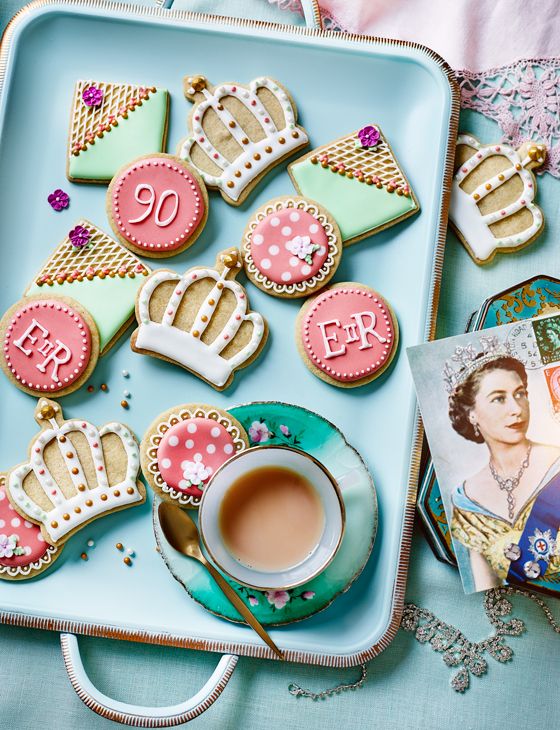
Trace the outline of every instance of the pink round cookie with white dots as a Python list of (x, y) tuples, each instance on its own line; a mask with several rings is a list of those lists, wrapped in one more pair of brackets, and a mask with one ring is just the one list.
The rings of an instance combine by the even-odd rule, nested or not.
[(247, 434), (239, 422), (226, 411), (205, 404), (184, 404), (171, 409), (159, 415), (146, 432), (141, 444), (142, 469), (150, 485), (161, 497), (185, 506), (198, 507), (206, 486), (217, 469), (235, 454), (249, 446)]
[(351, 282), (333, 285), (305, 303), (298, 316), (296, 324), (296, 342), (307, 367), (317, 376), (327, 382), (340, 387), (356, 387), (372, 381), (387, 369), (396, 353), (398, 342), (398, 326), (396, 318), (389, 304), (379, 293), (361, 284)]
[(62, 551), (62, 547), (55, 547), (49, 544), (44, 540), (39, 526), (24, 519), (15, 511), (6, 494), (5, 487), (6, 475), (2, 473), (0, 477), (0, 579), (9, 580), (21, 580), (34, 577), (50, 567)]
[(342, 247), (339, 228), (327, 210), (314, 201), (298, 196), (288, 196), (270, 200), (253, 214), (244, 232), (242, 248), (247, 275), (255, 285), (271, 295), (286, 298), (296, 298), (306, 296), (325, 286), (335, 274), (341, 259)]
[(58, 397), (74, 391), (84, 383), (93, 371), (99, 355), (99, 338), (97, 329), (91, 315), (75, 300), (65, 297), (36, 295), (22, 298), (6, 312), (0, 321), (0, 341), (2, 345), (0, 364), (12, 382), (20, 389), (33, 395), (52, 393)]
[(134, 160), (119, 170), (112, 179), (107, 192), (107, 211), (112, 228), (121, 242), (135, 253), (152, 258), (163, 258), (175, 255), (192, 245), (204, 228), (208, 214), (208, 196), (203, 180), (193, 167), (176, 157), (165, 154), (152, 154)]

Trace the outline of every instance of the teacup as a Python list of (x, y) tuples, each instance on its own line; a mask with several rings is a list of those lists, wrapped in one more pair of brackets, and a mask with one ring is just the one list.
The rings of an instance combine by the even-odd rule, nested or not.
[(334, 558), (343, 537), (345, 522), (345, 508), (338, 484), (326, 468), (316, 459), (304, 452), (287, 446), (256, 446), (237, 454), (216, 470), (205, 489), (199, 510), (199, 530), (208, 555), (220, 569), (237, 582), (258, 590), (275, 590), (293, 588), (308, 581), (323, 571)]

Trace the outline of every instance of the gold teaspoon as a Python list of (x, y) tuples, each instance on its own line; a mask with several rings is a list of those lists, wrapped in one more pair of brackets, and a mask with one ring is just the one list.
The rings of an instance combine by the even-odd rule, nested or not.
[(273, 651), (280, 659), (284, 659), (283, 655), (262, 626), (239, 596), (213, 565), (206, 559), (201, 550), (199, 533), (196, 525), (190, 516), (178, 506), (167, 502), (160, 502), (158, 509), (158, 516), (163, 533), (172, 547), (179, 552), (200, 562), (210, 573), (218, 586), (244, 619)]

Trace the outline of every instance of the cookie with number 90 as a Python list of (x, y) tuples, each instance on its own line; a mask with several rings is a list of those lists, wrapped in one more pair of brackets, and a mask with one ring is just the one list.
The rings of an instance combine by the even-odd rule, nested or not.
[(202, 178), (190, 165), (171, 155), (163, 154), (151, 154), (133, 160), (119, 170), (112, 179), (107, 192), (107, 212), (113, 230), (120, 241), (133, 252), (147, 257), (164, 258), (178, 254), (193, 244), (204, 228), (208, 215), (208, 194)]

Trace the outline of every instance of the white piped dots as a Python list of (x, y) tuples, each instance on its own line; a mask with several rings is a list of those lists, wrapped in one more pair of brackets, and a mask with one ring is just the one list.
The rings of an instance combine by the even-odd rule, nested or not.
[(185, 443), (185, 447), (188, 449), (192, 449), (194, 446), (194, 442), (192, 439), (188, 439)]
[(268, 252), (271, 256), (275, 256), (279, 254), (280, 250), (278, 246), (276, 245), (271, 245), (268, 250)]
[(171, 467), (171, 460), (168, 458), (164, 458), (162, 461), (162, 467), (167, 469)]
[(256, 245), (262, 245), (264, 238), (262, 234), (255, 234), (252, 238), (252, 242)]
[(197, 429), (197, 425), (194, 423), (189, 423), (187, 426), (187, 431), (192, 434), (196, 433)]
[(267, 270), (271, 268), (271, 263), (270, 259), (265, 258), (263, 259), (262, 259), (260, 263), (260, 267), (265, 270)]
[(176, 436), (171, 436), (168, 440), (168, 444), (173, 447), (177, 446), (179, 442), (179, 438)]
[(270, 221), (270, 225), (273, 227), (277, 227), (279, 226), (281, 222), (279, 218), (277, 217), (273, 217)]
[(216, 426), (211, 429), (211, 435), (213, 438), (217, 438), (219, 437), (221, 432), (219, 427)]

